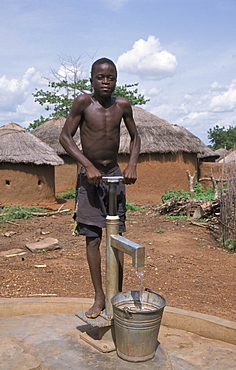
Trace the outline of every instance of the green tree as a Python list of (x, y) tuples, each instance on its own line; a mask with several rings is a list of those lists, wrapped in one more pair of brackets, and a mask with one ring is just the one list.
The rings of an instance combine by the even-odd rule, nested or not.
[[(64, 79), (64, 80), (57, 82), (49, 82), (48, 84), (49, 90), (45, 91), (41, 89), (40, 90), (36, 89), (36, 92), (32, 94), (37, 102), (44, 107), (47, 112), (52, 111), (46, 118), (42, 116), (38, 119), (33, 121), (27, 128), (28, 132), (34, 129), (39, 126), (46, 121), (54, 117), (60, 116), (67, 117), (70, 111), (74, 98), (79, 95), (85, 92), (92, 92), (92, 88), (88, 79), (80, 79), (76, 81), (72, 82)], [(137, 89), (138, 83), (128, 85), (116, 86), (114, 93), (114, 96), (119, 96), (124, 97), (128, 99), (132, 105), (141, 105), (146, 103), (150, 99), (146, 99), (143, 95), (139, 94)]]
[(208, 138), (211, 144), (211, 148), (214, 150), (218, 150), (217, 149), (226, 147), (227, 151), (228, 150), (236, 146), (236, 126), (230, 126), (227, 130), (224, 126), (220, 128), (217, 124), (212, 130), (211, 128), (207, 131), (208, 135)]

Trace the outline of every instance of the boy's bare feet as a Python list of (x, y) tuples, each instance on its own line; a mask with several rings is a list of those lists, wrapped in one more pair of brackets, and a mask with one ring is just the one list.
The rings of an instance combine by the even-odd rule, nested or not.
[(88, 318), (95, 318), (99, 316), (101, 312), (105, 307), (105, 296), (106, 295), (102, 294), (99, 296), (95, 296), (95, 301), (93, 305), (85, 314)]

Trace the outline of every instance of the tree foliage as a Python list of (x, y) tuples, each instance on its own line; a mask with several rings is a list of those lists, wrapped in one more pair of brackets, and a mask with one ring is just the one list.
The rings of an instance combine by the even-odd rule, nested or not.
[(216, 150), (220, 148), (224, 148), (224, 147), (228, 150), (236, 146), (236, 126), (230, 126), (227, 130), (224, 126), (220, 128), (217, 124), (213, 129), (210, 128), (207, 133), (208, 133), (208, 138), (211, 144), (211, 149)]
[[(36, 89), (36, 91), (33, 95), (35, 99), (35, 102), (37, 102), (42, 106), (44, 106), (45, 110), (49, 113), (46, 118), (42, 116), (29, 125), (27, 129), (29, 131), (36, 128), (46, 121), (54, 117), (60, 116), (67, 117), (71, 109), (72, 104), (75, 97), (83, 93), (88, 92), (88, 93), (92, 92), (92, 88), (90, 84), (88, 79), (82, 79), (72, 82), (64, 79), (64, 80), (57, 82), (49, 82), (48, 85), (49, 90), (45, 91), (41, 89), (40, 90)], [(138, 83), (126, 85), (116, 86), (114, 93), (114, 96), (119, 96), (124, 97), (128, 99), (132, 105), (141, 105), (146, 103), (150, 99), (145, 99), (145, 97), (138, 93)]]
[(115, 90), (113, 95), (117, 97), (123, 97), (129, 100), (131, 105), (141, 105), (146, 104), (147, 101), (149, 101), (149, 99), (144, 99), (146, 98), (142, 95), (138, 93), (138, 88), (132, 89), (140, 84), (136, 83), (134, 84), (127, 84), (120, 86), (116, 86)]

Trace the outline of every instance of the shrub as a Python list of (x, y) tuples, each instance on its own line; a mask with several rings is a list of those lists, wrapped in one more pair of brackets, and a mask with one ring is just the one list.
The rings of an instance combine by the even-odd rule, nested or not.
[(203, 190), (202, 188), (202, 184), (197, 181), (196, 181), (194, 185), (194, 199), (198, 199), (203, 200), (210, 201), (214, 199), (214, 191), (213, 186), (206, 188), (208, 189)]
[(59, 193), (58, 196), (59, 197), (63, 199), (73, 199), (71, 200), (75, 199), (76, 195), (76, 191), (75, 187), (71, 187), (73, 188), (70, 188), (68, 192)]
[(236, 239), (227, 239), (224, 243), (224, 247), (230, 251), (236, 251)]
[(16, 219), (26, 219), (34, 217), (31, 212), (35, 212), (42, 213), (47, 212), (41, 208), (32, 206), (28, 207), (21, 207), (21, 205), (19, 204), (15, 206), (7, 206), (1, 209), (0, 216), (0, 221), (2, 222), (9, 221), (13, 221)]
[[(202, 186), (200, 182), (196, 181), (194, 185), (194, 199), (198, 199), (203, 200), (210, 201), (214, 199), (214, 190), (212, 186), (208, 188), (205, 190), (202, 189)], [(186, 199), (190, 197), (190, 193), (189, 191), (179, 190), (168, 190), (163, 194), (161, 198), (163, 202), (165, 202), (174, 198), (184, 198)]]
[(230, 238), (224, 241), (223, 240), (222, 238), (218, 239), (217, 239), (220, 244), (224, 249), (225, 247), (228, 251), (232, 251), (236, 252), (236, 239), (232, 239)]
[(188, 191), (180, 190), (169, 190), (167, 191), (163, 194), (161, 198), (163, 202), (165, 202), (171, 199), (176, 198), (187, 198), (189, 197), (189, 193)]
[(135, 203), (126, 202), (126, 207), (128, 212), (128, 210), (131, 211), (140, 211), (140, 208), (138, 206), (137, 207)]

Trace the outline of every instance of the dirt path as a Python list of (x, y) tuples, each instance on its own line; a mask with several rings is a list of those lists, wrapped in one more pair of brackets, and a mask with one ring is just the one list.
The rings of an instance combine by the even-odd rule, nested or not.
[[(187, 221), (169, 220), (159, 217), (151, 211), (143, 212), (128, 212), (127, 229), (126, 237), (146, 247), (145, 286), (163, 295), (169, 306), (205, 313), (236, 321), (235, 296), (235, 277), (236, 255), (218, 247), (218, 244), (211, 232), (205, 228), (194, 225)], [(26, 243), (35, 241), (47, 237), (58, 238), (61, 248), (54, 251), (34, 254), (28, 251), (23, 255), (8, 257), (0, 257), (0, 270), (1, 278), (0, 297), (33, 297), (48, 296), (71, 297), (93, 297), (93, 291), (86, 259), (84, 244), (84, 237), (76, 237), (72, 236), (73, 225), (71, 215), (65, 214), (60, 214), (48, 217), (41, 217), (25, 220), (17, 220), (15, 226), (8, 224), (9, 228), (0, 228), (0, 251), (9, 250), (15, 248), (24, 248)], [(123, 290), (140, 289), (140, 281), (131, 265), (131, 257), (125, 256), (124, 285)], [(105, 244), (103, 240), (102, 249), (103, 278), (105, 274)], [(72, 201), (65, 206), (72, 208)], [(5, 236), (10, 232), (15, 232), (10, 236)]]

